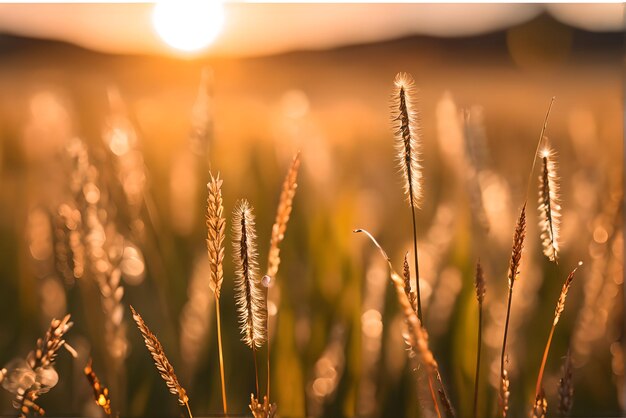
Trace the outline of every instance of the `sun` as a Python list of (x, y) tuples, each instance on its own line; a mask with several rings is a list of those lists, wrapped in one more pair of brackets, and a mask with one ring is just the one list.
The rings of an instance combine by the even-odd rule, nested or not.
[(161, 0), (156, 3), (153, 10), (152, 20), (156, 31), (163, 41), (176, 50), (191, 53), (200, 51), (208, 47), (215, 39), (222, 29), (225, 17), (222, 1), (218, 0)]

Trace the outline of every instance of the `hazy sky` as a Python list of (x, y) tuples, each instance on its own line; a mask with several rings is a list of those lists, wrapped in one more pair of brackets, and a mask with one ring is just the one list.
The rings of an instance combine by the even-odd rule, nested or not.
[[(268, 54), (298, 49), (317, 49), (392, 38), (412, 34), (423, 34), (441, 36), (462, 36), (483, 33), (508, 27), (529, 20), (545, 10), (557, 19), (573, 26), (594, 31), (620, 31), (624, 26), (623, 4), (481, 4), (477, 5), (459, 4), (258, 4), (229, 1), (224, 7), (225, 17), (223, 28), (215, 41), (203, 54), (213, 54), (239, 56)], [(94, 50), (117, 53), (144, 53), (171, 54), (175, 52), (162, 41), (153, 28), (152, 19), (153, 4), (0, 4), (0, 32), (68, 41)], [(211, 17), (206, 18), (207, 25), (211, 23)]]

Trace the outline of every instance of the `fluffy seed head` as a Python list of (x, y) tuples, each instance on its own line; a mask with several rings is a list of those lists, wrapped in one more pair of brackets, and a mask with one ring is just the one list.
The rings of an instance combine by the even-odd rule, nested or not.
[(558, 262), (559, 240), (561, 209), (559, 198), (559, 190), (558, 177), (556, 169), (555, 152), (547, 146), (540, 151), (540, 157), (542, 161), (542, 172), (539, 178), (539, 198), (538, 205), (540, 220), (539, 224), (541, 231), (541, 237), (544, 254), (552, 261)]
[(207, 246), (210, 270), (210, 277), (209, 286), (219, 299), (223, 278), (223, 267), (225, 228), (226, 222), (223, 213), (223, 203), (221, 186), (223, 181), (219, 177), (219, 172), (215, 179), (210, 172), (210, 181), (207, 186), (208, 190), (206, 222), (207, 230)]
[(403, 175), (405, 193), (412, 206), (419, 207), (422, 195), (422, 176), (419, 158), (419, 134), (418, 116), (414, 104), (414, 81), (411, 75), (406, 73), (398, 73), (394, 81), (394, 90), (392, 100), (392, 120), (394, 129), (397, 158)]
[(242, 200), (237, 205), (234, 211), (232, 224), (234, 259), (236, 269), (235, 288), (235, 294), (237, 309), (242, 337), (242, 341), (251, 348), (259, 348), (264, 344), (267, 338), (266, 320), (267, 316), (267, 308), (264, 290), (260, 281), (258, 270), (255, 224), (252, 209), (247, 200)]

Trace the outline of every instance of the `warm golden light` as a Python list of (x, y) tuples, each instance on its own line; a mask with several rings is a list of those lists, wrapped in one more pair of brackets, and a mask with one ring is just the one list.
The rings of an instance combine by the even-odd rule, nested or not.
[(196, 52), (207, 48), (215, 39), (220, 32), (224, 22), (224, 12), (221, 0), (206, 0), (202, 1), (192, 0), (161, 0), (155, 4), (153, 12), (153, 23), (157, 33), (168, 45), (178, 50), (186, 52)]

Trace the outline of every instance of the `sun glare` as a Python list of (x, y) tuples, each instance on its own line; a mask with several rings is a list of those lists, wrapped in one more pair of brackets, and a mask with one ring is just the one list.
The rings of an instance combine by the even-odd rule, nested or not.
[(185, 52), (198, 52), (208, 47), (215, 39), (220, 32), (224, 22), (224, 14), (223, 5), (220, 0), (161, 0), (155, 4), (153, 12), (153, 23), (156, 31), (163, 41), (173, 48)]

